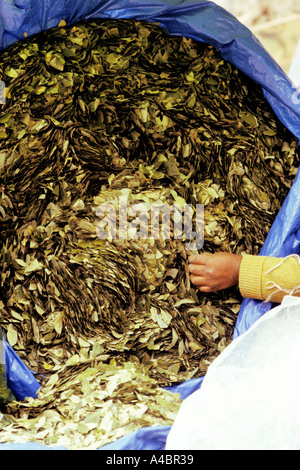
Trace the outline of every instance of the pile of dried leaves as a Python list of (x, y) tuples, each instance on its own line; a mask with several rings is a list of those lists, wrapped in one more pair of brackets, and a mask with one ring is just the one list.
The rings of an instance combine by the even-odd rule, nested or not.
[(152, 203), (205, 206), (204, 251), (224, 250), (239, 253), (258, 253), (295, 177), (299, 163), (297, 141), (281, 124), (267, 103), (259, 87), (221, 57), (213, 48), (182, 37), (170, 37), (156, 25), (132, 20), (87, 22), (69, 27), (61, 26), (22, 43), (15, 44), (2, 54), (0, 62), (1, 78), (7, 85), (7, 102), (0, 111), (0, 215), (1, 309), (0, 324), (9, 342), (28, 366), (45, 377), (39, 398), (25, 403), (12, 402), (6, 410), (13, 423), (1, 431), (0, 440), (19, 440), (20, 429), (25, 440), (34, 439), (51, 444), (64, 442), (70, 447), (98, 446), (140, 426), (171, 423), (180, 403), (179, 397), (160, 388), (203, 375), (211, 361), (230, 343), (241, 300), (237, 289), (204, 296), (190, 285), (187, 264), (188, 253), (184, 239), (175, 239), (172, 226), (170, 236), (154, 239), (112, 238), (100, 239), (97, 234), (97, 208), (106, 202), (117, 208), (121, 197), (126, 198), (128, 206), (139, 203), (150, 208)]
[(180, 405), (179, 395), (157, 387), (154, 379), (150, 379), (138, 363), (126, 362), (122, 367), (112, 361), (108, 364), (100, 363), (92, 365), (87, 363), (75, 366), (63, 366), (59, 374), (53, 374), (43, 388), (38, 399), (28, 399), (22, 406), (22, 412), (20, 417), (3, 415), (5, 425), (1, 430), (1, 442), (15, 441), (22, 443), (35, 441), (52, 446), (63, 446), (69, 449), (87, 448), (96, 449), (141, 427), (173, 424)]

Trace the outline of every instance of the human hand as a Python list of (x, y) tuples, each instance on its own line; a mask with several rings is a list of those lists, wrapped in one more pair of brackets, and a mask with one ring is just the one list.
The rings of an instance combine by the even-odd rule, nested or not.
[(225, 289), (233, 286), (238, 285), (240, 264), (241, 264), (242, 256), (225, 252), (218, 252), (213, 254), (209, 254), (193, 255), (189, 257), (189, 265), (188, 267), (191, 274), (190, 279), (193, 284), (199, 287), (199, 291), (208, 293)]

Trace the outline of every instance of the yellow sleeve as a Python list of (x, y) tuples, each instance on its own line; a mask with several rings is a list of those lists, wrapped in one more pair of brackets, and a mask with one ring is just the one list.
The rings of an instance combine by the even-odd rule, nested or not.
[(285, 295), (291, 295), (300, 296), (300, 258), (296, 255), (289, 256), (285, 258), (279, 258), (248, 255), (244, 255), (240, 266), (239, 279), (239, 288), (243, 297), (264, 300), (272, 301), (280, 304)]

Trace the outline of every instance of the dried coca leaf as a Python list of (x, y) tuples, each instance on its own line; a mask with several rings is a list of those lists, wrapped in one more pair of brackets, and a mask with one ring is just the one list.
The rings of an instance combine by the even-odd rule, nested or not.
[[(204, 375), (209, 365), (230, 342), (242, 299), (237, 289), (204, 295), (191, 285), (188, 272), (186, 239), (175, 236), (179, 223), (172, 220), (168, 227), (147, 217), (153, 204), (182, 209), (189, 204), (194, 214), (198, 203), (204, 205), (204, 252), (224, 251), (258, 254), (295, 178), (299, 164), (298, 141), (280, 122), (268, 104), (259, 86), (223, 59), (215, 49), (183, 37), (171, 37), (156, 25), (132, 20), (98, 20), (56, 28), (9, 47), (0, 57), (0, 77), (7, 85), (7, 104), (0, 109), (0, 262), (0, 325), (4, 334), (24, 362), (43, 378), (38, 399), (9, 403), (1, 420), (0, 442), (33, 440), (51, 445), (60, 444), (72, 448), (95, 448), (140, 427), (159, 423), (171, 424), (181, 399), (161, 388)], [(98, 207), (107, 203), (112, 210), (110, 222), (119, 236), (100, 237)], [(119, 205), (126, 198), (129, 225), (124, 224)], [(137, 225), (137, 207), (144, 213)], [(158, 229), (158, 237), (147, 235)]]

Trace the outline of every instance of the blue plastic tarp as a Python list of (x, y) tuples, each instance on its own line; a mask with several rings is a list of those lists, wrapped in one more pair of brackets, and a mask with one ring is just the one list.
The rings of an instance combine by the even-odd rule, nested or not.
[(39, 383), (34, 376), (34, 375), (25, 365), (13, 349), (7, 342), (3, 337), (4, 362), (6, 371), (7, 383), (8, 388), (12, 391), (15, 397), (19, 400), (23, 400), (27, 397), (37, 398), (37, 392), (40, 387)]
[[(261, 86), (267, 100), (283, 124), (300, 140), (300, 94), (284, 72), (251, 32), (227, 11), (212, 2), (197, 0), (154, 0), (150, 1), (130, 0), (0, 0), (0, 51), (14, 43), (56, 26), (63, 20), (69, 25), (84, 20), (100, 18), (115, 19), (131, 18), (159, 23), (170, 35), (182, 35), (211, 45), (220, 51), (223, 58), (237, 67)], [(280, 211), (272, 227), (262, 250), (261, 255), (278, 256), (286, 256), (292, 253), (300, 253), (300, 176), (298, 172), (295, 182)], [(35, 396), (39, 386), (34, 376), (24, 365), (10, 346), (6, 346), (8, 384), (17, 398), (22, 399), (26, 396)], [(168, 426), (141, 429), (101, 449), (151, 450), (163, 450), (169, 430)], [(262, 315), (272, 308), (272, 304), (249, 299), (245, 299), (242, 304), (234, 333), (234, 338), (245, 331)], [(190, 380), (172, 389), (184, 398), (201, 386), (203, 378)], [(27, 448), (32, 448), (34, 444), (28, 443)], [(6, 446), (0, 445), (0, 450)]]

